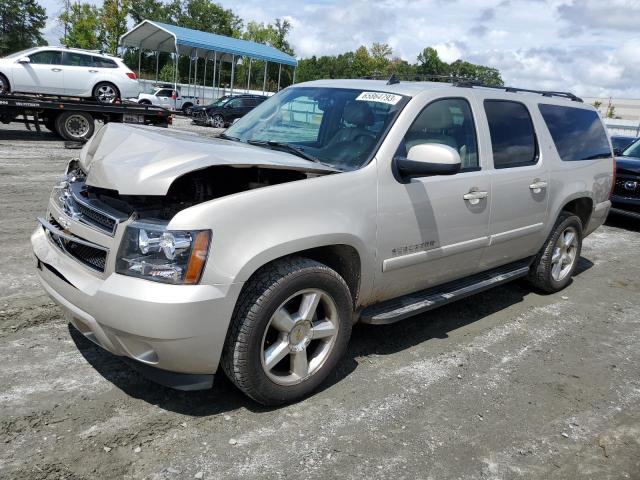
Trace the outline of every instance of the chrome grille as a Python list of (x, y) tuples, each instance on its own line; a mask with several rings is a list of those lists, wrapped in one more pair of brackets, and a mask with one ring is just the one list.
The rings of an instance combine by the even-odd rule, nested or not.
[(64, 233), (64, 228), (54, 219), (50, 217), (48, 226), (41, 221), (41, 223), (49, 235), (55, 245), (74, 258), (92, 269), (102, 273), (105, 269), (107, 255), (108, 251), (102, 247), (98, 248), (92, 246), (86, 241), (76, 237), (77, 241), (69, 234)]

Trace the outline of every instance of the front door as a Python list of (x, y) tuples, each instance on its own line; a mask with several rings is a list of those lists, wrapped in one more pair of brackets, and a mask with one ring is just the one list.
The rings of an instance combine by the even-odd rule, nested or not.
[(26, 63), (17, 63), (14, 65), (12, 78), (12, 87), (14, 91), (47, 94), (59, 94), (63, 93), (63, 72), (61, 66), (62, 52), (54, 50), (43, 50), (29, 55), (30, 62)]
[(487, 244), (490, 209), (490, 176), (479, 153), (473, 102), (463, 95), (455, 98), (440, 99), (426, 104), (414, 106), (417, 116), (400, 142), (396, 155), (406, 156), (411, 147), (425, 143), (444, 144), (459, 151), (462, 163), (461, 172), (448, 176), (437, 175), (413, 179), (407, 183), (400, 182), (392, 171), (392, 159), (378, 159), (380, 192), (378, 250), (380, 263), (375, 285), (376, 297), (381, 300), (430, 287), (477, 272), (483, 252)]
[(540, 151), (533, 121), (528, 106), (521, 102), (498, 100), (487, 98), (483, 103), (488, 125), (493, 161), (492, 184), (492, 200), (490, 226), (490, 245), (487, 249), (482, 262), (485, 268), (490, 268), (532, 255), (538, 251), (544, 240), (548, 204), (549, 174), (544, 161), (544, 152)]

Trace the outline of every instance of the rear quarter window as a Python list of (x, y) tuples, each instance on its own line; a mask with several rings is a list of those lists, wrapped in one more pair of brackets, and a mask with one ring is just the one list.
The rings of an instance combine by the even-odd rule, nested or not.
[(494, 164), (495, 169), (526, 166), (536, 164), (538, 160), (538, 151), (536, 135), (531, 117), (527, 108), (524, 104), (518, 102), (505, 100), (485, 100), (484, 105), (490, 132)]
[(595, 111), (587, 109), (546, 104), (540, 104), (539, 109), (554, 142), (560, 158), (564, 161), (578, 161), (612, 157), (612, 153), (607, 136), (601, 120)]

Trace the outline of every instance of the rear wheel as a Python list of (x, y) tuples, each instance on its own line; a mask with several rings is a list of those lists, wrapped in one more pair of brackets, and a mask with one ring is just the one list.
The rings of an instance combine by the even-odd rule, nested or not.
[(2, 74), (0, 74), (0, 95), (5, 95), (10, 93), (10, 86), (7, 78)]
[(553, 293), (561, 290), (569, 284), (577, 266), (581, 251), (583, 231), (580, 218), (568, 212), (563, 212), (559, 217), (551, 233), (543, 247), (536, 257), (531, 267), (528, 279), (535, 287), (549, 293)]
[(239, 389), (258, 402), (267, 405), (275, 405), (292, 402), (307, 395), (317, 388), (333, 370), (344, 353), (350, 336), (352, 323), (352, 299), (346, 283), (336, 272), (325, 265), (309, 259), (293, 258), (274, 263), (256, 274), (245, 287), (236, 307), (223, 352), (222, 367), (227, 375)]
[(121, 96), (116, 86), (108, 82), (100, 82), (94, 87), (93, 92), (93, 98), (97, 101), (101, 103), (113, 103)]
[(72, 141), (83, 142), (87, 140), (93, 135), (95, 128), (94, 120), (92, 116), (85, 112), (63, 112), (55, 119), (55, 129), (64, 139)]
[(189, 109), (193, 107), (193, 104), (191, 103), (186, 103), (182, 105), (182, 112), (186, 114), (188, 110)]

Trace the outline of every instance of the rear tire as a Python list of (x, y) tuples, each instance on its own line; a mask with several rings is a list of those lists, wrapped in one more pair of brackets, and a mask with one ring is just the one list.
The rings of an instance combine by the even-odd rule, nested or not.
[(7, 78), (7, 77), (2, 74), (0, 74), (0, 96), (6, 95), (10, 93), (11, 91), (9, 82)]
[(101, 82), (95, 85), (93, 90), (92, 95), (95, 100), (100, 103), (113, 103), (120, 98), (120, 93), (118, 89), (114, 84), (107, 82)]
[(556, 222), (552, 231), (540, 252), (537, 255), (532, 263), (528, 279), (533, 286), (547, 293), (554, 293), (563, 289), (569, 284), (576, 269), (580, 257), (583, 235), (581, 219), (570, 212), (562, 212)]
[(225, 343), (221, 364), (226, 374), (239, 389), (256, 401), (265, 405), (279, 405), (299, 400), (314, 391), (334, 369), (345, 352), (350, 337), (352, 324), (352, 299), (346, 283), (336, 272), (325, 265), (306, 258), (294, 257), (275, 262), (259, 271), (244, 287), (237, 304)]
[(55, 121), (55, 129), (58, 134), (66, 140), (78, 142), (86, 142), (93, 134), (95, 129), (95, 125), (93, 117), (89, 113), (77, 111), (78, 112), (64, 112), (58, 115)]

